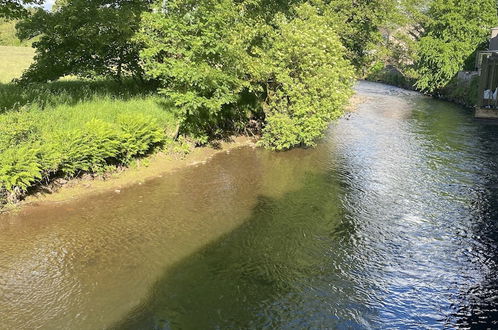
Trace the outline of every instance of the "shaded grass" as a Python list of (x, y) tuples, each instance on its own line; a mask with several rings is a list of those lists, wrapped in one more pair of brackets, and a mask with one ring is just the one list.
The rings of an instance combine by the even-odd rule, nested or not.
[[(33, 48), (28, 47), (0, 46), (0, 83), (5, 83), (9, 82), (13, 79), (20, 77), (24, 70), (26, 70), (33, 61), (34, 53), (35, 52)], [(0, 100), (2, 100), (2, 96), (0, 94)]]
[(133, 81), (129, 80), (119, 84), (113, 81), (105, 80), (91, 80), (87, 81), (79, 80), (71, 80), (67, 81), (60, 81), (49, 83), (40, 83), (25, 85), (19, 85), (10, 83), (6, 84), (0, 84), (0, 113), (11, 110), (16, 110), (26, 106), (44, 109), (64, 105), (69, 107), (81, 103), (103, 99), (112, 99), (125, 101), (133, 99), (143, 99), (154, 94), (155, 90), (153, 86), (138, 85)]

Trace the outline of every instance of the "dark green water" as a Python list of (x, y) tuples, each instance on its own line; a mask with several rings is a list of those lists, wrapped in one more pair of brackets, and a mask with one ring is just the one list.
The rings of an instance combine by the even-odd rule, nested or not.
[(106, 194), (77, 203), (32, 210), (0, 220), (0, 259), (0, 318), (7, 328), (221, 329), (230, 328), (454, 328), (496, 327), (498, 322), (498, 179), (498, 126), (475, 121), (469, 111), (450, 104), (380, 84), (361, 82), (356, 89), (366, 101), (358, 110), (332, 125), (326, 137), (317, 148), (280, 153), (245, 148), (217, 156), (205, 165), (187, 169), (116, 194)]

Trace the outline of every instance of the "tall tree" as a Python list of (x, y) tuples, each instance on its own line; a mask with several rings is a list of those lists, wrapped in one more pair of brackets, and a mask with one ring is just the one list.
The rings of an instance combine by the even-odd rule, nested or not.
[(41, 39), (33, 44), (36, 49), (35, 61), (24, 74), (21, 79), (27, 81), (50, 81), (66, 75), (74, 75), (86, 77), (107, 76), (120, 80), (123, 76), (130, 75), (141, 79), (143, 72), (140, 65), (139, 55), (140, 45), (131, 39), (139, 28), (141, 14), (149, 9), (149, 0), (68, 0), (59, 3), (57, 10), (50, 12), (40, 9), (17, 25), (19, 36), (25, 40), (39, 35)]
[(432, 93), (448, 84), (458, 71), (465, 68), (466, 64), (473, 63), (476, 51), (485, 47), (490, 28), (498, 24), (497, 5), (496, 0), (476, 0), (472, 1), (462, 0), (433, 0), (428, 13), (428, 21), (424, 28), (425, 32), (418, 45), (418, 58), (416, 62), (416, 68), (418, 75), (417, 88)]
[(359, 71), (365, 71), (373, 61), (378, 47), (382, 41), (382, 36), (381, 29), (389, 24), (393, 19), (397, 12), (399, 2), (390, 0), (331, 0), (327, 8), (328, 15), (333, 16), (337, 22), (337, 30), (345, 47), (347, 48), (350, 58)]
[(277, 149), (287, 149), (299, 144), (310, 145), (322, 134), (329, 121), (338, 116), (351, 91), (353, 75), (349, 61), (345, 59), (345, 50), (336, 32), (335, 19), (323, 13), (324, 4), (316, 0), (317, 5), (301, 4), (297, 1), (270, 2), (275, 6), (265, 6), (266, 0), (237, 1), (233, 0), (168, 0), (165, 7), (159, 0), (156, 9), (143, 15), (143, 25), (137, 37), (144, 45), (141, 55), (147, 74), (161, 82), (160, 90), (182, 110), (182, 131), (199, 133), (204, 139), (216, 133), (216, 129), (243, 124), (252, 116), (262, 120), (264, 126), (262, 144), (267, 147)]
[(246, 54), (243, 42), (244, 38), (242, 19), (239, 14), (242, 8), (230, 0), (171, 0), (167, 1), (158, 1), (153, 11), (143, 15), (143, 24), (136, 39), (145, 46), (141, 53), (145, 69), (149, 76), (162, 82), (160, 92), (165, 95), (182, 110), (182, 131), (195, 135), (201, 140), (206, 140), (205, 132), (213, 134), (215, 129), (223, 126), (228, 118), (235, 119), (229, 108), (238, 101), (240, 92), (249, 85), (244, 79)]

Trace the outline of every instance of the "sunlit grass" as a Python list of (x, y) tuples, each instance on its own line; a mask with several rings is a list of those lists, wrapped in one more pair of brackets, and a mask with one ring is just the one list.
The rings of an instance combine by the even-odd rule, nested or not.
[(4, 46), (0, 46), (0, 83), (6, 83), (11, 81), (12, 79), (20, 77), (24, 70), (26, 70), (33, 61), (34, 53), (34, 49), (29, 47)]
[(5, 20), (0, 18), (0, 45), (5, 46), (21, 46), (30, 47), (33, 41), (34, 40), (21, 40), (17, 37), (16, 32), (16, 27), (17, 21)]
[(58, 130), (70, 130), (80, 128), (90, 121), (96, 119), (111, 123), (115, 123), (119, 117), (125, 114), (133, 114), (140, 113), (154, 118), (167, 132), (172, 131), (176, 127), (175, 110), (164, 98), (154, 93), (153, 89), (138, 85), (132, 81), (127, 81), (121, 84), (113, 81), (102, 80), (98, 81), (61, 81), (57, 82), (23, 85), (11, 84), (0, 84), (0, 122), (13, 115), (30, 117), (40, 133)]

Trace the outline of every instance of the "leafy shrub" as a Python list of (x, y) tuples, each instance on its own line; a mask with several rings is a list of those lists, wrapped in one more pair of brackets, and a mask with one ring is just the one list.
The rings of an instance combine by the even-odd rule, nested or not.
[(235, 119), (230, 112), (225, 112), (226, 108), (237, 103), (241, 91), (249, 85), (243, 74), (247, 73), (244, 60), (247, 56), (242, 40), (244, 36), (236, 32), (241, 26), (241, 12), (232, 0), (172, 0), (165, 2), (158, 0), (154, 11), (143, 13), (141, 28), (136, 39), (145, 46), (140, 54), (144, 64), (144, 68), (148, 76), (161, 82), (160, 92), (177, 107), (181, 110), (180, 116), (182, 133), (193, 135), (199, 142), (207, 142), (207, 138), (216, 134), (216, 129)]
[(472, 70), (475, 57), (475, 51), (485, 47), (490, 28), (498, 23), (495, 0), (477, 0), (473, 1), (461, 0), (433, 0), (428, 13), (429, 21), (424, 27), (425, 32), (418, 44), (417, 53), (416, 69), (418, 77), (416, 87), (422, 91), (431, 93), (440, 89), (450, 82), (453, 77), (468, 64)]
[(3, 151), (0, 160), (0, 190), (7, 190), (10, 201), (15, 201), (36, 181), (42, 178), (41, 171), (41, 167), (35, 151), (31, 146), (23, 146), (16, 148), (11, 148)]
[(96, 120), (89, 122), (81, 129), (77, 129), (60, 133), (55, 138), (56, 143), (54, 145), (58, 150), (53, 150), (52, 154), (59, 155), (59, 160), (58, 169), (64, 176), (73, 176), (81, 171), (87, 171), (94, 172), (98, 171), (100, 167), (105, 165), (107, 160), (117, 155), (119, 151), (120, 140), (114, 129), (110, 124)]
[(0, 151), (4, 150), (8, 148), (13, 147), (30, 140), (35, 140), (38, 134), (38, 129), (35, 124), (35, 121), (27, 113), (23, 112), (14, 112), (0, 121)]
[(120, 156), (119, 160), (126, 165), (133, 157), (142, 156), (148, 152), (152, 147), (165, 141), (164, 129), (161, 129), (155, 120), (148, 116), (141, 114), (137, 114), (133, 115), (125, 115), (120, 117), (118, 121), (121, 131)]
[(262, 145), (269, 148), (278, 150), (287, 149), (297, 145), (311, 146), (315, 144), (315, 140), (321, 136), (331, 120), (341, 116), (344, 107), (352, 93), (352, 88), (354, 73), (350, 64), (345, 58), (345, 49), (342, 45), (336, 33), (332, 22), (327, 17), (319, 15), (316, 9), (310, 5), (306, 4), (297, 8), (297, 15), (292, 21), (280, 16), (278, 23), (278, 28), (272, 40), (272, 48), (268, 51), (269, 61), (273, 65), (266, 91), (267, 96), (265, 104), (266, 124), (263, 130)]
[[(205, 143), (209, 138), (231, 129), (238, 130), (253, 118), (266, 121), (261, 145), (275, 149), (287, 149), (296, 145), (313, 145), (316, 138), (320, 137), (330, 121), (341, 114), (341, 110), (351, 94), (353, 75), (352, 67), (345, 57), (346, 52), (336, 31), (334, 18), (320, 13), (324, 4), (313, 6), (309, 4), (294, 7), (294, 1), (270, 13), (261, 13), (262, 4), (258, 2), (241, 2), (230, 0), (174, 0), (165, 2), (158, 1), (156, 10), (143, 14), (142, 27), (137, 38), (144, 46), (141, 55), (146, 73), (161, 83), (161, 91), (181, 109), (182, 132), (194, 137), (199, 143)], [(248, 111), (247, 104), (242, 104), (249, 99), (254, 107)], [(260, 8), (251, 11), (251, 5)]]

